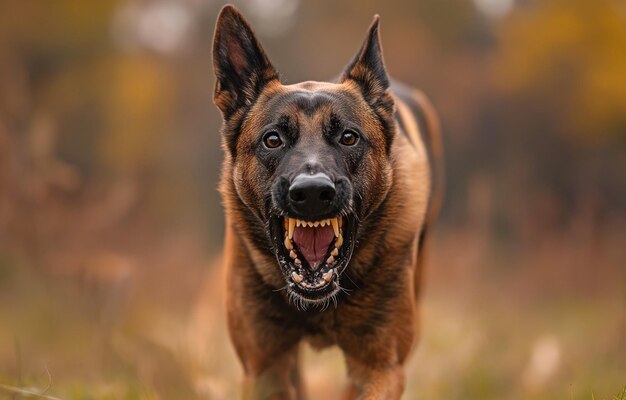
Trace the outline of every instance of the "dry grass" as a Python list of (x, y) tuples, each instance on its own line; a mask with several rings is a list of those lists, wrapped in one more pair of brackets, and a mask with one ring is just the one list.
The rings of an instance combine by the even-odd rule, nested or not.
[[(576, 245), (572, 237), (550, 240), (549, 249), (540, 246), (522, 251), (508, 246), (495, 247), (494, 242), (469, 230), (440, 231), (433, 250), (422, 309), (423, 323), (421, 343), (408, 364), (406, 399), (625, 399), (625, 392), (614, 394), (626, 381), (626, 325), (624, 303), (626, 280), (617, 265), (622, 253), (620, 231), (614, 231), (596, 250)], [(5, 257), (0, 264), (0, 398), (50, 398), (73, 399), (166, 399), (177, 398), (236, 399), (241, 372), (225, 332), (219, 261), (207, 266), (202, 263), (211, 256), (195, 250), (192, 238), (155, 247), (154, 254), (108, 252), (89, 264), (108, 270), (85, 273), (50, 273)], [(334, 348), (317, 354), (305, 346), (303, 363), (307, 385), (314, 398), (335, 398), (345, 383), (345, 369), (340, 352)]]

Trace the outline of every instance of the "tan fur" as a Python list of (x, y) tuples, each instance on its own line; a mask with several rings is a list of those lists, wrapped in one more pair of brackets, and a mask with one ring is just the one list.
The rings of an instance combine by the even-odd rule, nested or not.
[[(365, 65), (368, 46), (379, 46), (376, 18), (361, 52), (339, 83), (307, 82), (282, 86), (271, 66), (264, 66), (267, 79), (259, 94), (242, 93), (254, 99), (248, 108), (233, 105), (237, 97), (220, 89), (216, 91), (216, 102), (225, 115), (224, 133), (226, 154), (220, 186), (226, 213), (225, 263), (226, 271), (226, 305), (230, 335), (245, 374), (242, 394), (245, 399), (303, 399), (305, 395), (298, 369), (298, 348), (301, 341), (309, 341), (315, 348), (337, 345), (345, 355), (350, 383), (345, 399), (400, 399), (405, 385), (403, 366), (416, 342), (419, 324), (419, 311), (416, 300), (419, 291), (425, 241), (439, 208), (442, 184), (439, 169), (442, 155), (438, 123), (433, 108), (421, 93), (415, 92), (408, 97), (394, 94), (384, 86), (376, 70)], [(342, 285), (352, 285), (350, 294), (341, 294), (336, 308), (302, 311), (293, 306), (284, 290), (285, 278), (275, 257), (264, 244), (268, 242), (265, 209), (269, 183), (276, 177), (259, 161), (253, 149), (262, 131), (272, 100), (289, 93), (322, 93), (336, 95), (354, 113), (356, 122), (369, 142), (351, 182), (362, 190), (358, 241), (348, 266), (339, 279)], [(300, 149), (322, 149), (328, 146), (320, 134), (322, 126), (330, 120), (333, 109), (328, 102), (308, 112), (295, 103), (286, 103), (280, 111), (298, 124)], [(231, 9), (227, 9), (224, 24), (244, 21)], [(427, 123), (421, 128), (413, 110), (420, 110)], [(242, 69), (246, 68), (245, 60), (235, 59)], [(364, 79), (369, 91), (364, 95)]]

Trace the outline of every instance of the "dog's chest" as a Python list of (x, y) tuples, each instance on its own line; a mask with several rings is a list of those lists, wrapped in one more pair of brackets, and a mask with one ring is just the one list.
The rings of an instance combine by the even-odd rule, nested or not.
[(303, 340), (307, 341), (313, 348), (320, 349), (334, 345), (337, 341), (337, 337), (339, 329), (336, 323), (336, 309), (328, 309), (323, 312), (319, 312), (311, 309), (307, 319), (307, 323), (302, 325), (303, 328), (302, 335)]

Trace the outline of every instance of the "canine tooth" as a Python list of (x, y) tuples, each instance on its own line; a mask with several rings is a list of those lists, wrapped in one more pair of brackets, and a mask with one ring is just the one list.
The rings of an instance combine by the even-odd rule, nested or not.
[(343, 219), (342, 217), (338, 217), (338, 223), (340, 228), (342, 228), (343, 223)]
[(303, 280), (303, 276), (299, 274), (294, 271), (291, 275), (292, 279), (297, 283), (299, 283)]
[(323, 278), (325, 282), (330, 282), (332, 278), (334, 271), (333, 269), (330, 269), (327, 273), (323, 274)]
[(335, 241), (335, 246), (336, 248), (340, 248), (342, 246), (343, 242), (343, 237), (340, 233), (339, 235)]
[(338, 256), (339, 251), (337, 247), (335, 247), (331, 252), (330, 254), (335, 257)]
[(297, 255), (295, 251), (293, 250), (291, 250), (289, 254), (289, 255), (292, 259), (296, 259), (297, 257)]
[(297, 257), (296, 259), (295, 257), (294, 262), (296, 265), (300, 265), (301, 263), (301, 259), (300, 261)]
[(288, 217), (284, 217), (283, 222), (284, 229), (287, 230), (288, 228), (288, 222), (289, 218)]
[(295, 228), (296, 220), (292, 218), (289, 218), (288, 234), (288, 238), (291, 239), (293, 238), (294, 228)]
[(327, 264), (333, 264), (335, 260), (333, 256), (332, 255), (328, 257), (326, 261)]
[(292, 245), (291, 241), (288, 236), (286, 236), (284, 241), (284, 245), (288, 250), (292, 250), (293, 249), (293, 245)]
[(333, 218), (330, 220), (333, 227), (334, 233), (336, 238), (337, 237), (339, 236), (339, 230), (337, 218)]

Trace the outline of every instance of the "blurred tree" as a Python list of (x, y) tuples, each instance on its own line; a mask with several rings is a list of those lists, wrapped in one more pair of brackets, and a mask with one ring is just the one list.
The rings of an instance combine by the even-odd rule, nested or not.
[(503, 92), (537, 102), (546, 112), (554, 114), (553, 119), (560, 121), (557, 126), (561, 134), (572, 134), (595, 141), (609, 140), (618, 136), (626, 137), (626, 28), (626, 8), (620, 0), (553, 0), (549, 1), (533, 1), (503, 21), (499, 27), (500, 49), (496, 59), (495, 83)]

